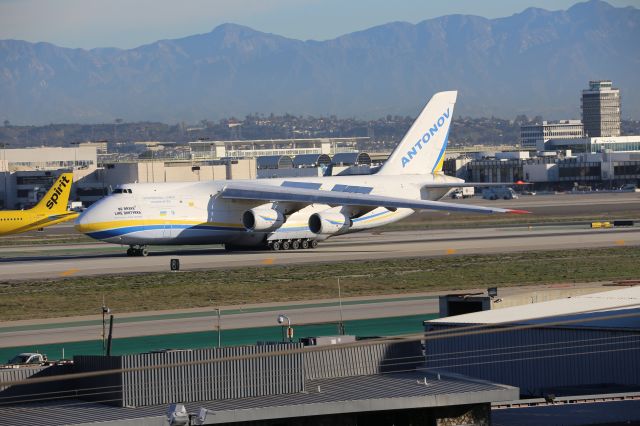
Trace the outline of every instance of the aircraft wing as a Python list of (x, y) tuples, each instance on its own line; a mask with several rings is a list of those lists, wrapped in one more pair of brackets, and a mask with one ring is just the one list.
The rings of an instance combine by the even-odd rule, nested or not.
[(34, 222), (26, 224), (25, 228), (31, 229), (35, 229), (40, 228), (49, 224), (53, 222), (58, 223), (74, 219), (78, 217), (80, 213), (73, 211), (67, 211), (63, 213), (50, 215), (43, 218)]
[(232, 183), (223, 188), (219, 196), (224, 199), (251, 200), (270, 202), (291, 202), (311, 204), (315, 203), (336, 206), (344, 205), (376, 207), (385, 207), (390, 209), (407, 208), (418, 210), (436, 210), (475, 213), (530, 213), (528, 211), (457, 204), (437, 201), (407, 199), (376, 195), (308, 189), (291, 187), (286, 187), (256, 184), (247, 185)]

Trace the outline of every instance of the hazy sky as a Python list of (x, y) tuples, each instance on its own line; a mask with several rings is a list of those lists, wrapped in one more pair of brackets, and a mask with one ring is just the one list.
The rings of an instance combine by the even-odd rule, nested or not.
[[(161, 39), (176, 38), (211, 31), (215, 26), (227, 22), (245, 25), (258, 30), (298, 39), (326, 40), (347, 33), (394, 21), (406, 21), (414, 23), (438, 16), (456, 13), (473, 14), (491, 18), (508, 16), (532, 6), (552, 10), (565, 9), (576, 3), (576, 0), (450, 0), (437, 2), (425, 0), (206, 0), (0, 0), (0, 39), (20, 39), (34, 42), (45, 41), (67, 47), (112, 47), (131, 48)], [(611, 5), (640, 7), (640, 0), (608, 0)]]

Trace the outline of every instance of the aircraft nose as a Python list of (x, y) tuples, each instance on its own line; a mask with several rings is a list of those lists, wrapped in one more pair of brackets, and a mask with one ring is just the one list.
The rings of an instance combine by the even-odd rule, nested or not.
[(81, 213), (75, 221), (74, 226), (77, 231), (82, 233), (86, 233), (90, 231), (90, 224), (94, 222), (92, 218), (94, 214), (91, 207)]

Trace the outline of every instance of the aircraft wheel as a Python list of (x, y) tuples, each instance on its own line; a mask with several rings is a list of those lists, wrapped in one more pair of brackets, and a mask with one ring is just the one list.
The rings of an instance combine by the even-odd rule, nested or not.
[(126, 252), (127, 256), (131, 257), (132, 256), (134, 255), (134, 249), (130, 247), (131, 248), (128, 248)]
[(282, 246), (281, 249), (283, 250), (289, 250), (291, 245), (289, 240), (285, 240), (282, 242)]
[(314, 249), (318, 246), (318, 244), (317, 240), (312, 240), (310, 243), (311, 248)]
[(308, 249), (309, 247), (309, 241), (305, 239), (306, 240), (302, 240), (301, 244), (301, 248), (304, 249)]
[(148, 256), (149, 253), (147, 248), (142, 248), (140, 249), (139, 250), (140, 256), (144, 257)]
[(273, 243), (271, 245), (271, 250), (277, 251), (280, 250), (280, 245), (281, 245), (279, 241), (273, 241)]
[(294, 250), (298, 250), (300, 247), (300, 242), (297, 240), (293, 240), (291, 244), (291, 248)]

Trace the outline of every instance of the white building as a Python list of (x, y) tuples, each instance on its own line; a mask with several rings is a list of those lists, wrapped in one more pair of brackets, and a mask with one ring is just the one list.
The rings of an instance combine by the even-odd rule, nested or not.
[(594, 137), (573, 139), (563, 138), (557, 138), (549, 139), (545, 144), (545, 150), (549, 151), (570, 150), (574, 153), (595, 153), (616, 152), (636, 152), (640, 151), (640, 135), (633, 135), (631, 136), (603, 137)]
[(48, 147), (30, 148), (4, 149), (0, 150), (0, 171), (41, 170), (54, 170), (64, 168), (70, 169), (77, 168), (93, 168), (97, 167), (97, 150), (96, 146), (85, 146), (82, 145), (74, 147)]
[(583, 126), (580, 120), (562, 120), (558, 121), (544, 121), (540, 124), (521, 126), (520, 144), (522, 149), (544, 151), (544, 145), (549, 139), (558, 138), (566, 139), (577, 138), (582, 138), (584, 135)]
[(291, 157), (310, 154), (323, 154), (332, 155), (345, 152), (357, 152), (356, 143), (360, 140), (369, 140), (365, 137), (355, 137), (351, 138), (326, 138), (292, 139), (246, 140), (224, 141), (197, 141), (189, 143), (192, 159), (250, 158), (266, 156), (279, 156), (286, 155)]
[(52, 147), (5, 149), (0, 150), (0, 206), (5, 209), (25, 208), (34, 205), (63, 171), (73, 171), (75, 183), (72, 190), (72, 200), (76, 195), (76, 191), (81, 191), (82, 185), (78, 183), (95, 171), (97, 167), (97, 146), (75, 146), (70, 148)]

